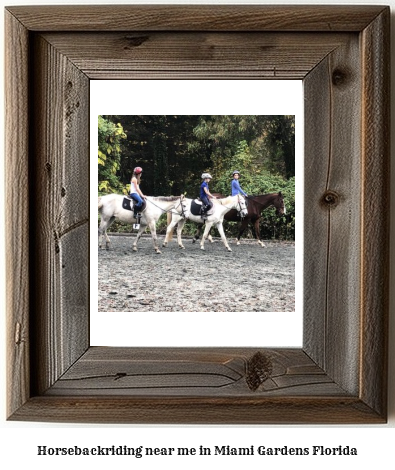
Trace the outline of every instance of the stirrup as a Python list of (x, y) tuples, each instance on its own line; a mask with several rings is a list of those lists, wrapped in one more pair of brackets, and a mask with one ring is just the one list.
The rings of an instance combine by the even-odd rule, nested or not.
[(133, 229), (137, 230), (141, 229), (140, 228), (141, 212), (137, 212), (139, 213), (134, 213), (134, 216), (136, 220), (136, 222), (137, 223), (133, 224)]

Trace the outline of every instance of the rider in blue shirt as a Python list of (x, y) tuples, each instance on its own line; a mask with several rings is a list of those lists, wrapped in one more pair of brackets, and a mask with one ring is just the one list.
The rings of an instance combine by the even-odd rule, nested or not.
[(233, 179), (231, 185), (231, 195), (234, 196), (240, 194), (241, 194), (246, 197), (247, 197), (247, 195), (242, 189), (238, 180), (239, 180), (240, 172), (238, 171), (234, 171), (233, 174)]

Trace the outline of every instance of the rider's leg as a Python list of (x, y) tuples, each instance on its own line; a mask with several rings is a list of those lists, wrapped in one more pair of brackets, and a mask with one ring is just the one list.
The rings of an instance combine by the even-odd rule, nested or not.
[(130, 196), (134, 201), (135, 203), (133, 209), (134, 207), (134, 216), (136, 217), (138, 212), (139, 212), (142, 207), (143, 203), (143, 201), (139, 194), (135, 193), (131, 193)]

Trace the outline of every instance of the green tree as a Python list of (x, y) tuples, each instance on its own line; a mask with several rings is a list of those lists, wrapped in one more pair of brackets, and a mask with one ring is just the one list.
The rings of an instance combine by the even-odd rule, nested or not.
[(98, 188), (100, 193), (108, 193), (122, 191), (123, 188), (118, 179), (117, 174), (120, 167), (121, 153), (121, 141), (127, 137), (120, 122), (116, 124), (100, 115), (99, 114), (98, 121)]
[(127, 188), (134, 167), (139, 166), (143, 167), (142, 188), (146, 195), (177, 195), (182, 193), (192, 198), (198, 195), (202, 172), (208, 171), (214, 176), (210, 186), (211, 191), (229, 194), (233, 170), (241, 171), (241, 186), (249, 195), (283, 191), (287, 208), (287, 218), (277, 218), (272, 210), (265, 211), (262, 228), (267, 237), (291, 238), (294, 225), (295, 122), (294, 116), (246, 115), (229, 116), (213, 115), (104, 115), (99, 117), (99, 189), (105, 192), (122, 192)]

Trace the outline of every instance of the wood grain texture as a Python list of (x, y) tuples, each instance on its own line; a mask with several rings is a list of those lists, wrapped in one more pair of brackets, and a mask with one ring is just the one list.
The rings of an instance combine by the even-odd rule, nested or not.
[[(5, 11), (5, 37), (6, 43), (5, 66), (5, 135), (6, 139), (5, 148), (6, 177), (5, 184), (6, 257), (7, 361), (7, 413), (12, 413), (28, 400), (30, 393), (29, 380), (30, 376), (29, 339), (29, 307), (30, 303), (29, 248), (29, 205), (27, 197), (21, 204), (21, 193), (25, 194), (29, 179), (28, 152), (29, 135), (28, 120), (28, 31), (9, 13)], [(16, 75), (20, 80), (13, 80)]]
[[(361, 253), (359, 245), (361, 222), (360, 212), (361, 184), (360, 112), (361, 67), (359, 55), (359, 39), (356, 35), (325, 58), (305, 80), (305, 92), (307, 96), (305, 138), (306, 144), (305, 159), (307, 167), (305, 174), (305, 197), (307, 213), (304, 226), (306, 256), (304, 266), (305, 290), (304, 329), (307, 333), (305, 347), (318, 364), (345, 389), (353, 393), (358, 393), (359, 344), (360, 282)], [(316, 342), (315, 337), (321, 338), (320, 343)], [(317, 315), (318, 310), (324, 314)]]
[(72, 367), (60, 379), (46, 394), (48, 396), (69, 394), (76, 395), (91, 394), (105, 396), (110, 388), (115, 395), (139, 396), (143, 394), (149, 396), (206, 396), (219, 397), (224, 396), (243, 397), (282, 396), (286, 390), (290, 396), (304, 396), (311, 391), (312, 386), (316, 395), (333, 395), (344, 396), (344, 391), (301, 350), (289, 349), (267, 350), (263, 349), (259, 352), (266, 357), (268, 366), (262, 368), (263, 379), (256, 389), (252, 390), (248, 381), (249, 370), (248, 365), (253, 353), (253, 349), (218, 349), (209, 348), (182, 349), (149, 348), (151, 349), (93, 347)]
[[(383, 423), (386, 419), (386, 373), (388, 303), (389, 81), (388, 63), (389, 9), (384, 7), (268, 7), (80, 7), (12, 7), (6, 11), (7, 29), (6, 123), (7, 137), (7, 216), (11, 227), (7, 234), (7, 298), (8, 418), (14, 420), (127, 423)], [(304, 340), (302, 349), (150, 349), (89, 347), (89, 267), (88, 192), (89, 170), (89, 80), (100, 78), (191, 78), (262, 79), (279, 78), (304, 78), (306, 108)], [(34, 191), (28, 208), (18, 189), (27, 179)]]
[(236, 423), (240, 424), (265, 423), (347, 423), (382, 422), (381, 418), (357, 398), (347, 394), (331, 379), (301, 349), (263, 350), (273, 363), (273, 372), (254, 393), (246, 385), (246, 372), (252, 349), (234, 349), (207, 348), (202, 349), (130, 348), (93, 347), (52, 387), (40, 398), (31, 400), (14, 415), (13, 419), (32, 420), (115, 423)]
[[(137, 33), (93, 33), (88, 35), (79, 33), (65, 35), (50, 33), (44, 35), (45, 39), (57, 50), (67, 57), (91, 79), (131, 79), (135, 78), (164, 79), (185, 79), (189, 78), (226, 79), (254, 78), (259, 79), (303, 79), (322, 59), (346, 41), (348, 33), (329, 34), (301, 33), (214, 33), (202, 32), (154, 33), (146, 31)], [(294, 62), (297, 55), (298, 61)]]
[(363, 220), (361, 237), (362, 263), (361, 275), (363, 286), (361, 304), (361, 375), (360, 396), (367, 403), (384, 414), (387, 410), (387, 402), (384, 390), (387, 390), (387, 363), (385, 359), (388, 347), (389, 277), (389, 228), (390, 206), (390, 136), (389, 128), (390, 114), (390, 42), (389, 31), (390, 15), (388, 9), (364, 30), (362, 35), (363, 47), (363, 73), (362, 132), (363, 137), (362, 144), (363, 172), (362, 176), (363, 192)]
[(263, 6), (229, 6), (186, 5), (180, 6), (171, 5), (159, 6), (137, 6), (107, 5), (91, 7), (79, 5), (69, 6), (52, 6), (8, 7), (9, 11), (16, 16), (29, 30), (36, 31), (75, 31), (180, 31), (344, 31), (362, 31), (384, 8), (380, 6), (361, 6), (357, 8), (353, 6), (311, 6), (301, 5)]
[(156, 397), (115, 397), (110, 394), (106, 397), (99, 398), (88, 395), (81, 397), (75, 396), (51, 397), (41, 396), (32, 398), (13, 415), (12, 419), (26, 421), (93, 423), (133, 423), (156, 424), (164, 423), (177, 424), (298, 424), (376, 424), (383, 423), (383, 420), (358, 398), (354, 397), (277, 397), (264, 399), (224, 397), (169, 397), (165, 399)]
[(33, 384), (35, 393), (42, 393), (81, 356), (89, 344), (89, 233), (88, 229), (89, 211), (89, 144), (88, 134), (89, 122), (89, 80), (63, 55), (57, 51), (39, 35), (33, 40), (31, 45), (36, 64), (31, 80), (33, 107), (37, 117), (31, 124), (32, 132), (35, 137), (31, 153), (32, 167), (32, 178), (35, 183), (35, 190), (32, 196), (36, 216), (31, 225), (35, 235), (32, 246), (33, 302), (34, 307), (32, 336), (36, 345), (33, 366), (37, 372)]

